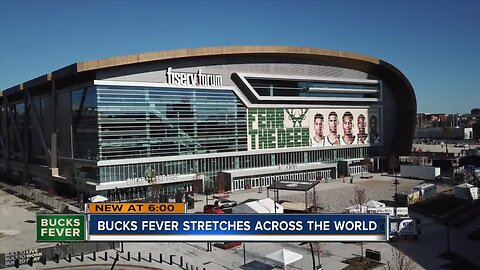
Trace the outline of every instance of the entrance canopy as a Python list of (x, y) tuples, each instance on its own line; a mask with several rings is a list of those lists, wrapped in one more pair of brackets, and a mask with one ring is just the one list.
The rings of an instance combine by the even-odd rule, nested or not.
[(307, 181), (287, 180), (283, 180), (276, 182), (274, 182), (266, 189), (283, 190), (304, 191), (305, 192), (313, 188), (318, 184), (321, 182), (319, 181)]
[(313, 198), (316, 198), (315, 193), (315, 186), (319, 184), (322, 181), (316, 180), (318, 181), (308, 181), (288, 180), (279, 180), (281, 181), (274, 182), (269, 186), (267, 188), (267, 197), (269, 197), (269, 191), (271, 188), (274, 192), (274, 200), (275, 202), (279, 201), (279, 190), (283, 190), (298, 191), (304, 192), (305, 196), (305, 212), (309, 211), (308, 210), (308, 205), (307, 192), (311, 189), (313, 189)]
[(267, 255), (266, 254), (266, 258), (270, 259), (279, 263), (284, 267), (297, 261), (302, 259), (303, 255), (296, 253), (286, 249), (282, 249)]

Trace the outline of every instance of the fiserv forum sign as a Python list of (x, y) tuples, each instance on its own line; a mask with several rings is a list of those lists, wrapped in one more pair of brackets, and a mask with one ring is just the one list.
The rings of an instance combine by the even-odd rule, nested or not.
[(203, 74), (201, 70), (195, 73), (181, 72), (174, 72), (170, 66), (167, 70), (166, 75), (167, 83), (170, 84), (184, 86), (189, 86), (212, 87), (223, 87), (222, 77), (217, 74)]

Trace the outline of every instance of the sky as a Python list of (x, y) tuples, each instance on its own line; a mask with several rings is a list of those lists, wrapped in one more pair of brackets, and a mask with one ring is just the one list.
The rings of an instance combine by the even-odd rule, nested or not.
[(418, 112), (444, 113), (468, 113), (472, 107), (480, 107), (480, 1), (473, 0), (457, 1), (410, 0), (350, 1), (302, 1), (270, 0), (218, 1), (104, 0), (100, 1), (0, 0), (0, 89), (5, 89), (77, 62), (124, 55), (175, 49), (221, 46), (260, 45), (295, 46), (329, 49), (369, 55), (386, 61), (398, 68), (410, 81), (416, 93)]

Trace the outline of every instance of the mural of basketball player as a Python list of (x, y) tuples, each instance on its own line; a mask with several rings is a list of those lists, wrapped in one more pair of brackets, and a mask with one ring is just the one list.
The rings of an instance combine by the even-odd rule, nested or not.
[(340, 137), (337, 133), (338, 129), (338, 116), (335, 111), (334, 113), (333, 111), (329, 113), (328, 118), (329, 133), (325, 144), (328, 146), (339, 145), (340, 143)]
[(359, 132), (357, 135), (357, 143), (359, 144), (363, 144), (368, 143), (368, 135), (366, 132), (366, 120), (364, 115), (362, 114), (360, 114), (357, 119), (357, 125)]
[(369, 138), (370, 143), (380, 143), (381, 139), (380, 140), (380, 135), (378, 131), (378, 125), (377, 127), (378, 121), (378, 120), (377, 116), (373, 115), (372, 115), (369, 120), (369, 122), (370, 128), (369, 126), (370, 131), (369, 135), (370, 139)]
[(348, 111), (343, 114), (342, 121), (343, 128), (344, 134), (342, 137), (341, 145), (348, 145), (352, 144), (355, 140), (355, 136), (353, 134), (353, 116), (351, 112)]
[(324, 146), (325, 144), (325, 138), (323, 135), (323, 126), (324, 118), (322, 114), (318, 113), (314, 115), (314, 135), (311, 139), (311, 146), (316, 146), (314, 147), (320, 146)]

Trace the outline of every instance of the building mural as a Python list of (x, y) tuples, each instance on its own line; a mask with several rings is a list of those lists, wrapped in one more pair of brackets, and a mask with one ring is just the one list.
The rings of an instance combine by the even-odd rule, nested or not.
[(381, 115), (379, 109), (344, 109), (340, 108), (328, 109), (285, 109), (256, 108), (248, 110), (248, 150), (275, 149), (297, 147), (331, 147), (345, 145), (357, 145), (380, 144), (382, 141), (381, 130)]

